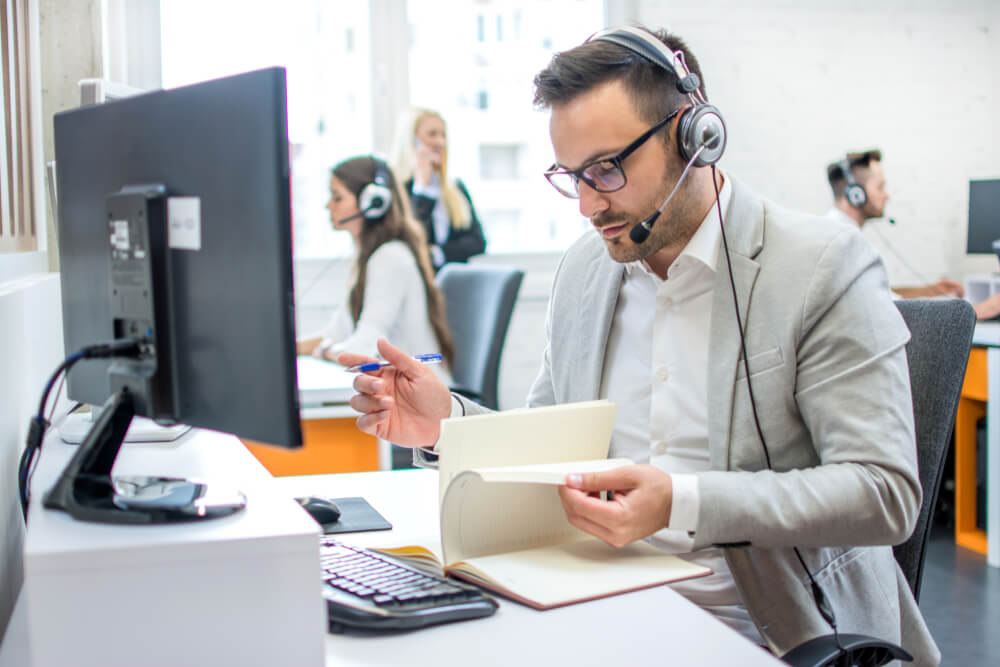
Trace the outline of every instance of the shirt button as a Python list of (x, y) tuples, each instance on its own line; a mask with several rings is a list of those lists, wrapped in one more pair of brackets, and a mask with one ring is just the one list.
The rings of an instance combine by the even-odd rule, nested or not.
[(657, 372), (657, 376), (660, 381), (665, 381), (669, 378), (669, 374), (667, 370), (662, 368)]
[(666, 453), (668, 448), (666, 442), (657, 442), (654, 446), (654, 454), (661, 455)]
[(673, 303), (672, 297), (666, 296), (662, 296), (660, 299), (661, 305), (665, 307), (671, 307)]

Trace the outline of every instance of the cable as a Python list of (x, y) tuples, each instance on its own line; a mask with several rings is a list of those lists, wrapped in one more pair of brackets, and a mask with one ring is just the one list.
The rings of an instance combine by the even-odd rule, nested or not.
[(896, 251), (895, 247), (883, 236), (877, 226), (871, 226), (872, 230), (882, 243), (882, 244), (918, 281), (923, 285), (930, 286), (937, 282), (928, 280), (925, 275), (912, 267), (900, 253)]
[[(714, 163), (711, 168), (713, 185), (715, 190), (716, 206), (733, 299), (745, 374), (754, 423), (765, 457), (768, 470), (773, 471), (769, 450), (760, 423), (752, 386), (744, 332), (728, 245), (722, 213), (716, 168)], [(842, 655), (847, 655), (847, 650), (841, 643), (837, 626), (835, 613), (827, 601), (825, 594), (807, 566), (798, 548), (793, 546), (793, 550), (809, 579), (814, 602), (820, 615), (832, 628), (835, 643)]]
[(63, 373), (59, 381), (59, 385), (57, 386), (55, 396), (52, 402), (47, 419), (49, 424), (53, 424), (53, 417), (61, 395), (62, 389), (65, 384), (66, 378), (68, 373)]
[(27, 521), (27, 513), (30, 496), (30, 481), (34, 468), (35, 460), (50, 422), (46, 420), (45, 415), (48, 398), (56, 382), (78, 362), (84, 359), (111, 358), (119, 357), (138, 358), (146, 353), (147, 342), (135, 339), (123, 339), (114, 341), (92, 345), (70, 355), (63, 360), (47, 381), (42, 393), (37, 414), (30, 421), (25, 448), (22, 452), (18, 468), (18, 488), (24, 520)]

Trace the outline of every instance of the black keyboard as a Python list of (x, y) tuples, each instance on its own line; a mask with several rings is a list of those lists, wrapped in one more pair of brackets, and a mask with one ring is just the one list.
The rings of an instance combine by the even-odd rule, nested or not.
[(340, 633), (348, 629), (381, 630), (409, 630), (435, 624), (488, 616), (494, 613), (498, 605), (494, 599), (473, 586), (423, 572), (387, 556), (340, 542), (325, 535), (320, 541), (321, 561), (330, 632)]

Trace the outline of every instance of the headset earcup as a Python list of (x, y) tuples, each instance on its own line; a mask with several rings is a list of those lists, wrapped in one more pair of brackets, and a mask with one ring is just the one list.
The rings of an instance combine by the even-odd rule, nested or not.
[(376, 183), (370, 183), (364, 187), (359, 195), (358, 200), (359, 207), (363, 213), (365, 218), (369, 220), (376, 220), (382, 218), (388, 211), (392, 202), (392, 198), (391, 191), (384, 185)]
[(685, 162), (689, 161), (702, 145), (706, 145), (693, 163), (694, 167), (705, 167), (717, 163), (725, 149), (727, 137), (726, 128), (721, 113), (714, 105), (704, 104), (692, 107), (684, 111), (678, 123), (677, 138), (681, 156)]
[(862, 208), (867, 202), (867, 193), (861, 185), (856, 184), (852, 184), (847, 186), (845, 193), (848, 203), (855, 208)]

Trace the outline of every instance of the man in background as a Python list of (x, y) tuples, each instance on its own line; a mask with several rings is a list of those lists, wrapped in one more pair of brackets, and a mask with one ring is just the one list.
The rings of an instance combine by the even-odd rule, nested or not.
[[(862, 152), (848, 153), (844, 159), (831, 163), (827, 168), (828, 179), (833, 193), (834, 203), (827, 213), (828, 217), (861, 227), (870, 219), (882, 218), (889, 195), (885, 186), (885, 176), (881, 165), (882, 153), (877, 148)], [(930, 285), (914, 287), (892, 287), (893, 292), (901, 298), (922, 298), (940, 296), (964, 296), (962, 284), (947, 278), (943, 278), (936, 283)]]

